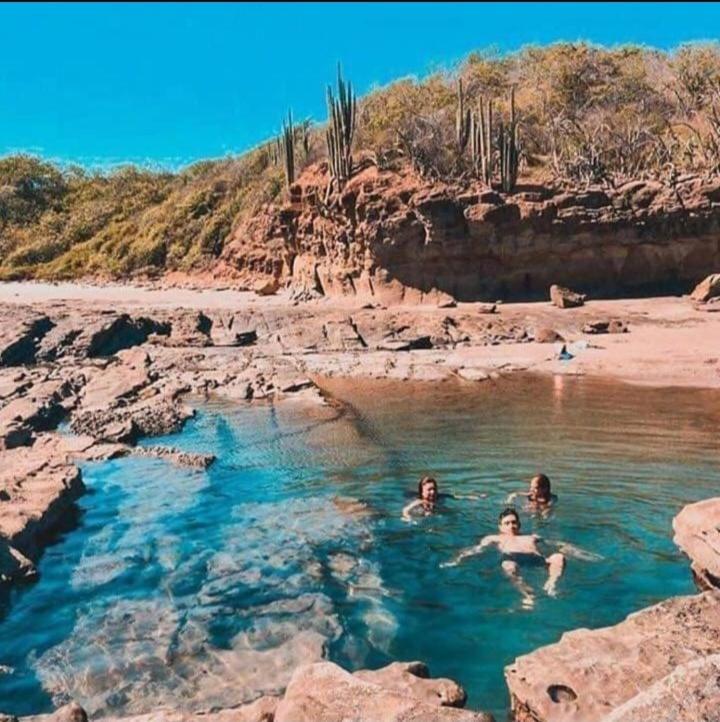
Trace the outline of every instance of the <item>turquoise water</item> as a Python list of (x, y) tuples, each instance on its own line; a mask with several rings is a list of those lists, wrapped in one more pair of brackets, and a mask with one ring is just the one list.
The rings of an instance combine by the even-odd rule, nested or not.
[[(434, 675), (452, 677), (467, 687), (470, 707), (491, 710), (502, 720), (508, 703), (501, 670), (516, 656), (553, 641), (566, 629), (615, 623), (631, 611), (671, 595), (693, 592), (688, 565), (672, 543), (671, 520), (684, 503), (719, 494), (719, 396), (710, 392), (649, 389), (550, 378), (508, 380), (497, 384), (402, 386), (369, 383), (354, 391), (336, 384), (332, 391), (352, 404), (345, 409), (308, 411), (293, 403), (275, 407), (206, 405), (181, 435), (159, 440), (191, 450), (215, 453), (219, 461), (207, 471), (186, 470), (161, 460), (127, 459), (86, 465), (82, 471), (89, 491), (80, 501), (79, 525), (47, 549), (40, 563), (41, 580), (1, 601), (0, 618), (0, 711), (24, 714), (42, 712), (71, 696), (95, 714), (142, 712), (162, 704), (199, 709), (232, 705), (281, 688), (293, 666), (322, 654), (350, 668), (376, 667), (395, 659), (427, 661)], [(438, 565), (493, 529), (508, 492), (520, 489), (537, 469), (550, 475), (560, 502), (546, 519), (520, 509), (524, 528), (549, 540), (549, 551), (561, 540), (603, 557), (594, 561), (571, 558), (555, 599), (542, 594), (543, 569), (523, 572), (537, 593), (534, 609), (524, 609), (518, 593), (500, 571), (493, 551), (446, 570)], [(488, 497), (478, 500), (447, 500), (437, 514), (408, 525), (399, 518), (419, 475), (434, 473), (443, 491)]]

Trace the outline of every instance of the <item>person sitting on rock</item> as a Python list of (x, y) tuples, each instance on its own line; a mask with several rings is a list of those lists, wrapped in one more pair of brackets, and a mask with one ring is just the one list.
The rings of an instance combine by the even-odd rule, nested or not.
[(464, 559), (480, 553), (490, 546), (495, 544), (502, 556), (502, 568), (523, 597), (522, 606), (531, 609), (534, 605), (534, 596), (532, 588), (525, 582), (520, 574), (520, 566), (544, 566), (548, 572), (548, 577), (543, 589), (550, 596), (556, 596), (556, 585), (565, 568), (565, 557), (560, 551), (544, 557), (538, 549), (539, 535), (520, 535), (521, 525), (519, 516), (515, 508), (509, 507), (500, 512), (498, 523), (499, 534), (487, 535), (476, 545), (459, 553), (451, 562), (443, 563), (442, 567), (456, 566)]
[(486, 495), (459, 495), (444, 493), (439, 493), (437, 481), (432, 477), (428, 476), (424, 476), (418, 481), (417, 494), (417, 498), (405, 506), (402, 513), (402, 517), (404, 521), (412, 521), (412, 514), (424, 515), (426, 516), (432, 514), (435, 510), (440, 499), (465, 499), (478, 500)]
[(507, 504), (513, 503), (518, 497), (525, 497), (529, 505), (536, 508), (546, 508), (554, 504), (557, 500), (557, 496), (551, 493), (551, 483), (549, 478), (544, 474), (538, 472), (530, 481), (528, 492), (514, 492), (509, 495), (506, 501)]

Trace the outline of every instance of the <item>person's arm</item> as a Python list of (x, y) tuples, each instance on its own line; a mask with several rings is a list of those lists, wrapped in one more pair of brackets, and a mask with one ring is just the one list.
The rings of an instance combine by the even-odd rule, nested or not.
[(421, 505), (423, 501), (416, 499), (411, 502), (405, 506), (402, 512), (402, 519), (405, 521), (412, 521), (411, 515), (411, 511)]
[(462, 551), (450, 562), (441, 563), (440, 567), (444, 568), (448, 567), (457, 566), (460, 562), (469, 557), (480, 553), (488, 546), (496, 542), (496, 538), (493, 536), (488, 536), (483, 538), (480, 543), (472, 547)]

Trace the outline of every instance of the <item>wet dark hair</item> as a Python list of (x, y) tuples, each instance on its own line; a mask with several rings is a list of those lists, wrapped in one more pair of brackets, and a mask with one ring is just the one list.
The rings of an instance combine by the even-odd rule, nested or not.
[(519, 524), (520, 518), (518, 512), (512, 507), (507, 507), (500, 513), (498, 519), (498, 523), (501, 523), (504, 518), (508, 516), (514, 516)]
[(435, 487), (437, 491), (438, 487), (437, 482), (434, 477), (428, 476), (423, 476), (418, 483), (418, 498), (422, 498), (422, 489), (425, 484), (432, 483)]
[(538, 490), (540, 494), (543, 499), (550, 499), (551, 495), (551, 483), (549, 478), (545, 474), (539, 473), (534, 476), (531, 480), (531, 484), (533, 481), (537, 481), (538, 486)]

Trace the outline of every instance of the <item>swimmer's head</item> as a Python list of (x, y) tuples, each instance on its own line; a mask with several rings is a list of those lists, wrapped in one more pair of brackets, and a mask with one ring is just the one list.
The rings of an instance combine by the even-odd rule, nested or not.
[(508, 507), (501, 512), (499, 516), (498, 525), (500, 532), (504, 534), (516, 535), (519, 533), (521, 525), (518, 513), (514, 508)]
[(429, 502), (436, 502), (438, 495), (438, 489), (436, 480), (432, 477), (426, 476), (421, 478), (418, 484), (418, 496), (421, 500)]
[(546, 503), (551, 501), (551, 484), (549, 478), (543, 474), (537, 474), (532, 478), (530, 482), (529, 497), (530, 501)]

